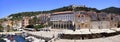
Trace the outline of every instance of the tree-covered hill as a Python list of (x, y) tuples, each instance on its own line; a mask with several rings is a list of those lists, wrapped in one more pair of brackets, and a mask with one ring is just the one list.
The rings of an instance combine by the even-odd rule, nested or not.
[[(25, 12), (17, 13), (9, 15), (9, 17), (13, 17), (12, 20), (14, 20), (19, 19), (17, 20), (22, 19), (23, 16), (33, 16), (43, 13), (50, 13), (54, 12), (67, 11), (72, 11), (73, 9), (72, 5), (68, 5), (70, 6), (66, 6), (59, 8), (47, 11), (43, 11), (31, 12)], [(78, 11), (82, 11), (80, 10), (89, 11), (93, 10), (91, 11), (102, 12), (113, 13), (120, 14), (120, 8), (112, 7), (110, 7), (105, 9), (99, 10), (95, 8), (85, 7), (77, 7), (73, 10)]]
[(120, 14), (120, 8), (114, 7), (109, 7), (101, 10), (100, 11), (108, 13), (111, 13)]
[[(74, 6), (75, 9), (73, 10), (77, 11), (83, 11), (81, 10), (86, 11), (92, 11), (90, 10), (98, 12), (100, 10), (95, 9), (97, 8), (93, 8), (82, 6)], [(59, 8), (51, 10), (49, 11), (54, 12), (67, 11), (72, 11), (73, 9), (73, 6), (71, 5), (67, 6), (66, 6)]]
[(11, 21), (12, 20), (21, 20), (22, 18), (22, 17), (26, 16), (30, 16), (28, 17), (37, 15), (41, 13), (48, 13), (50, 11), (39, 11), (35, 12), (24, 12), (12, 14), (7, 17), (12, 17)]

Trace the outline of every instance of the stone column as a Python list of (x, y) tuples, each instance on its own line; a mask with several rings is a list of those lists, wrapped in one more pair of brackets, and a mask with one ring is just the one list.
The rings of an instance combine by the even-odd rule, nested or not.
[(59, 27), (61, 30), (61, 23), (59, 21)]

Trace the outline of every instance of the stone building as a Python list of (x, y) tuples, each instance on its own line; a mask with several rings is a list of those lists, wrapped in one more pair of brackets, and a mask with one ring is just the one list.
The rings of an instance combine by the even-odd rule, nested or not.
[(102, 12), (101, 13), (97, 13), (93, 14), (92, 12), (92, 15), (88, 15), (91, 17), (91, 21), (90, 25), (91, 23), (91, 28), (97, 28), (101, 29), (110, 28), (117, 28), (118, 26), (118, 19), (119, 18), (115, 17), (115, 14), (110, 14)]
[(69, 29), (67, 28), (72, 29), (73, 29), (72, 26), (73, 28), (73, 24), (72, 24), (74, 20), (74, 16), (73, 12), (69, 11), (65, 11), (67, 12), (60, 12), (52, 13), (50, 19), (50, 20), (52, 23), (52, 28), (61, 29)]
[(42, 24), (47, 24), (47, 26), (50, 19), (50, 14), (40, 14), (36, 17), (39, 18), (39, 22), (37, 23)]
[(24, 27), (25, 28), (28, 24), (29, 26), (29, 19), (31, 18), (27, 17), (23, 17), (22, 23), (22, 27)]
[(91, 29), (109, 29), (110, 27), (110, 21), (91, 21), (90, 26)]
[(22, 26), (22, 20), (18, 21), (16, 20), (14, 21), (13, 22), (13, 29), (20, 29)]
[(12, 28), (13, 24), (12, 25), (13, 21), (9, 20), (2, 22), (1, 26), (2, 25), (4, 29), (3, 31), (8, 31), (14, 29)]
[(50, 20), (52, 24), (52, 28), (56, 29), (54, 28), (61, 29), (69, 29), (67, 28), (76, 29), (104, 29), (117, 28), (118, 26), (118, 22), (119, 18), (114, 14), (110, 14), (102, 12), (101, 13), (97, 13), (93, 11), (87, 11), (89, 12), (84, 11), (80, 11), (74, 12), (70, 11), (66, 11), (64, 12), (60, 12), (52, 13), (50, 19)]
[(82, 11), (83, 12), (79, 12), (75, 14), (75, 25), (76, 29), (84, 29), (88, 28), (89, 30), (90, 26), (90, 18), (87, 14), (86, 12)]

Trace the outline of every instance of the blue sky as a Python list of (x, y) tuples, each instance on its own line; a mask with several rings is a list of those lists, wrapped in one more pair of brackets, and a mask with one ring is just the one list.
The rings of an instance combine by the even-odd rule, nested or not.
[(22, 12), (36, 11), (49, 10), (55, 9), (60, 7), (67, 6), (72, 4), (81, 5), (86, 5), (87, 7), (91, 7), (99, 9), (102, 9), (113, 6), (116, 7), (120, 7), (120, 0), (0, 0), (0, 18), (2, 18), (7, 16), (11, 14)]

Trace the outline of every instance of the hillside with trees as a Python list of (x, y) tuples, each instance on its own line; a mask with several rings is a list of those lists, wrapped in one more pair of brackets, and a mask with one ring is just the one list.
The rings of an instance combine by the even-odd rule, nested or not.
[[(22, 12), (9, 15), (9, 17), (14, 17), (10, 20), (19, 20), (23, 18), (21, 17), (28, 16), (35, 16), (42, 13), (51, 13), (55, 12), (68, 11), (72, 11), (73, 9), (72, 5), (68, 5), (70, 6), (66, 6), (59, 8), (55, 9), (46, 11), (42, 11), (32, 12)], [(113, 13), (120, 14), (120, 8), (114, 7), (109, 7), (101, 10), (95, 9), (97, 8), (84, 7), (77, 7), (73, 10), (78, 11), (82, 11), (80, 10), (87, 11), (91, 11), (91, 10), (96, 12), (100, 12)]]
[(108, 13), (111, 13), (120, 14), (120, 8), (114, 7), (108, 7), (110, 8), (106, 8), (101, 10), (100, 11)]

